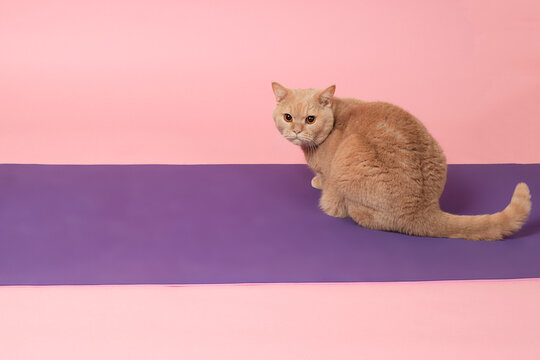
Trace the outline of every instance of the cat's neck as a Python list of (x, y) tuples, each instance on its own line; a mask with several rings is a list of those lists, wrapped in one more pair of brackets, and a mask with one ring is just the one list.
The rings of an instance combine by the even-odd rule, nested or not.
[(351, 98), (340, 98), (334, 97), (332, 101), (332, 109), (335, 121), (335, 125), (343, 123), (347, 119), (350, 112), (352, 108), (353, 108), (359, 104), (364, 103), (364, 101), (359, 99)]
[(332, 133), (334, 129), (343, 127), (345, 119), (344, 113), (349, 109), (352, 104), (360, 102), (360, 100), (345, 98), (340, 98), (334, 97), (331, 106), (334, 118), (334, 124), (332, 129), (326, 138), (323, 142), (315, 146), (301, 146), (302, 149), (307, 159), (308, 159), (314, 155), (320, 147)]
[(332, 101), (331, 107), (333, 112), (334, 120), (334, 124), (332, 129), (326, 139), (320, 144), (316, 146), (302, 146), (302, 149), (306, 158), (308, 160), (314, 156), (322, 145), (325, 143), (335, 130), (343, 129), (346, 125), (350, 112), (356, 105), (365, 102), (359, 99), (349, 98), (342, 98), (334, 97)]

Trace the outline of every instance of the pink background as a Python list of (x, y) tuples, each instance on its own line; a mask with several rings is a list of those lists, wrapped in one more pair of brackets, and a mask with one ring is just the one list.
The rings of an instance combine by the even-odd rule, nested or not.
[[(449, 163), (540, 163), (540, 1), (488, 1), (373, 0), (357, 1), (288, 1), (68, 0), (0, 0), (0, 163), (303, 163), (300, 150), (280, 137), (271, 120), (273, 100), (270, 83), (273, 79), (291, 87), (323, 87), (337, 83), (337, 95), (393, 102), (412, 112), (425, 123), (446, 150)], [(409, 283), (225, 286), (55, 287), (0, 287), (0, 359), (94, 359), (98, 358), (275, 359), (540, 359), (540, 281), (536, 280)]]
[(408, 360), (485, 360), (540, 360), (540, 279), (531, 280), (332, 284), (187, 286), (179, 287), (152, 286), (0, 288), (0, 359), (10, 359), (194, 359), (327, 360), (331, 359)]
[(279, 0), (264, 2), (255, 1), (91, 0), (1, 0), (0, 11), (0, 162), (37, 163), (303, 163), (300, 150), (280, 137), (271, 120), (273, 101), (270, 84), (273, 79), (291, 87), (321, 87), (337, 83), (337, 96), (352, 96), (370, 100), (384, 100), (396, 103), (418, 116), (442, 143), (450, 163), (540, 162), (540, 45), (540, 1), (441, 1), (423, 0), (309, 1)]

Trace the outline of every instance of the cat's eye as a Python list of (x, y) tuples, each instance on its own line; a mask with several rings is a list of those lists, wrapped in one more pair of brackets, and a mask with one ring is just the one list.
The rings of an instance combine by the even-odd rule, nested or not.
[(290, 114), (286, 113), (282, 115), (284, 116), (283, 117), (285, 121), (290, 122), (292, 121), (292, 116)]
[(307, 124), (313, 124), (315, 121), (315, 116), (309, 115), (311, 116), (308, 116), (305, 120)]

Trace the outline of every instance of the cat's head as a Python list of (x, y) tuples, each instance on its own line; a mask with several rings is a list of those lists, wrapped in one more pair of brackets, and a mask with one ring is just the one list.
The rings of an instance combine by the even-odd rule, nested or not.
[(286, 139), (297, 145), (306, 146), (316, 146), (322, 143), (330, 133), (334, 125), (334, 118), (332, 108), (332, 102), (335, 89), (335, 84), (323, 90), (311, 89), (289, 89), (273, 81), (272, 86), (276, 101), (276, 106), (273, 112), (273, 117), (277, 128)]

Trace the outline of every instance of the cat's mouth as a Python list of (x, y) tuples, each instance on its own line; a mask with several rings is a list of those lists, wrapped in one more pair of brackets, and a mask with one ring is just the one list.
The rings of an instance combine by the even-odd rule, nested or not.
[(305, 145), (309, 143), (310, 143), (310, 139), (309, 139), (304, 136), (297, 134), (292, 133), (285, 136), (287, 140), (288, 140), (291, 142), (296, 145)]
[(301, 145), (306, 141), (297, 134), (291, 134), (286, 138), (294, 144), (297, 145)]

